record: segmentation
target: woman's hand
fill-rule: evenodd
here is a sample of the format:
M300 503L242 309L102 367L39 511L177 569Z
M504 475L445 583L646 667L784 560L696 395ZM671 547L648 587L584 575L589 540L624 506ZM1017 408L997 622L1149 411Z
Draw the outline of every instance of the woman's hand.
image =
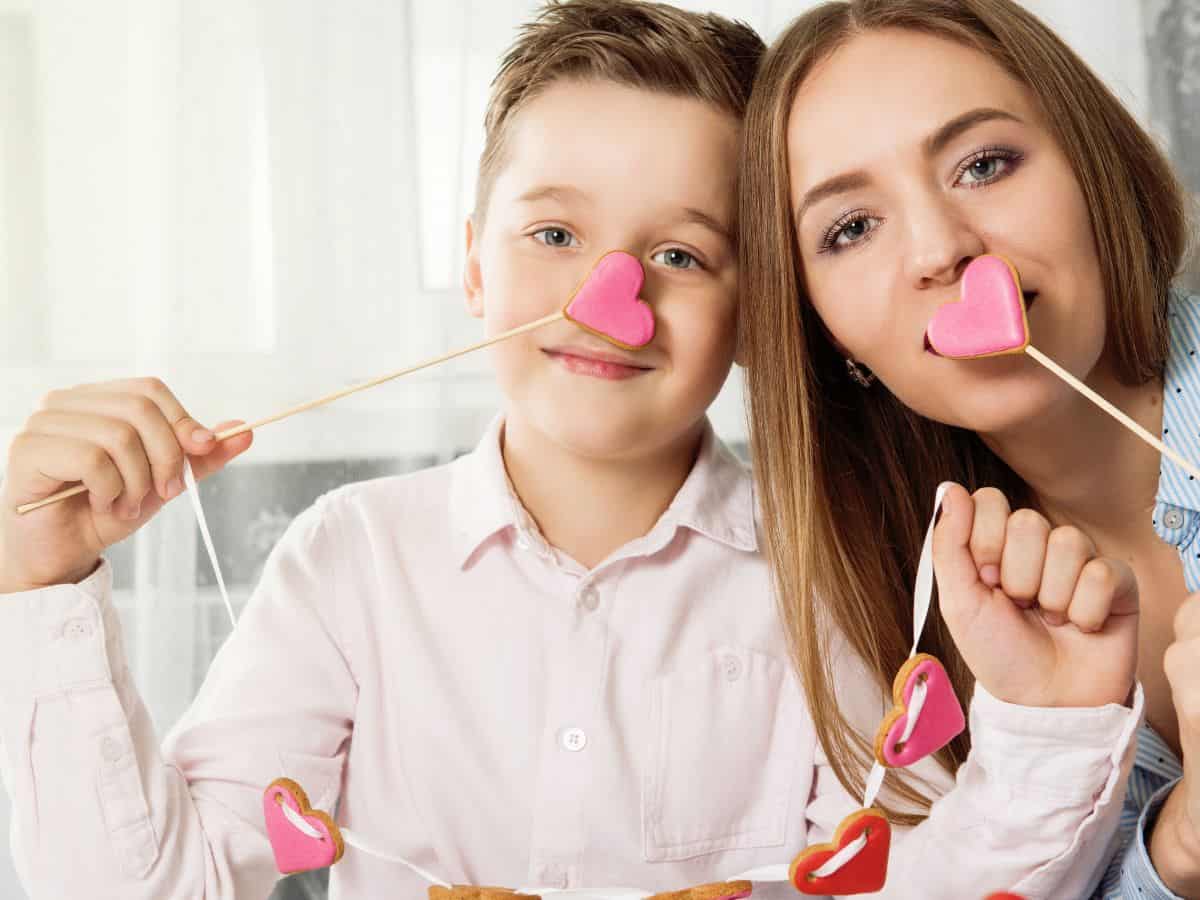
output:
M5 480L0 490L0 594L80 581L93 571L103 550L127 537L151 519L165 503L183 491L182 473L185 454L190 457L197 479L214 473L251 445L250 433L217 444L211 432L194 421L164 383L153 378L88 385L49 394L11 444ZM16 507L45 498L71 482L83 482L88 492L20 516Z
M964 659L979 682L996 698L1019 705L1046 707L1088 707L1127 702L1134 682L1137 662L1138 588L1131 568L1121 560L1099 557L1092 541L1075 527L1054 528L1035 510L1011 511L1007 500L1000 491L986 487L972 496L955 484L945 494L941 519L935 528L933 557L941 612Z
M1200 771L1196 771L1200 763L1200 592L1191 595L1178 610L1174 622L1175 641L1164 654L1164 670L1170 684L1179 728L1185 775L1171 792L1159 813L1149 843L1151 858L1161 879L1174 893L1187 897L1200 897Z

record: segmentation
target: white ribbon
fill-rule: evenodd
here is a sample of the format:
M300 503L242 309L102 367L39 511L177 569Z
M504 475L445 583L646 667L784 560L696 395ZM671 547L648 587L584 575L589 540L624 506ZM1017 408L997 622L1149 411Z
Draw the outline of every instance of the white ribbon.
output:
M946 482L937 488L934 506L924 540L914 583L913 640L908 659L915 655L931 606L934 581L932 553L934 529L948 486ZM866 838L864 834L833 856L814 874L818 877L826 877L836 872L856 856L866 845ZM908 717L902 740L907 741L917 725L924 705L927 689L923 683L918 683L914 689L909 706ZM863 808L870 808L877 798L888 769L876 761L870 771L864 787Z

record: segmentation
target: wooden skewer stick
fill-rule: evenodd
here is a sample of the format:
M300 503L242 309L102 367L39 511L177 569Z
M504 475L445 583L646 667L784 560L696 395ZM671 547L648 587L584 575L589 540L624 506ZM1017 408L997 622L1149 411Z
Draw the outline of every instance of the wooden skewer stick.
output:
M513 337L535 330L564 319L564 312L560 310L542 318L462 348L368 381L339 390L265 418L216 433L215 440L221 441L284 419L299 413L325 405L347 396L490 346ZM18 506L16 512L21 515L81 494L87 491L86 485L78 484L35 502Z
M281 420L302 412L328 404L339 399L398 378L442 363L564 319L564 315L561 310L543 318L460 349L350 387L331 393L312 401L301 404L274 415L216 433L216 440L221 441Z
M1169 458L1190 475L1200 481L1200 469L1195 465L1167 446L1159 439L1134 420L1033 346L1028 344L1025 349L1026 353L1082 394L1139 437Z

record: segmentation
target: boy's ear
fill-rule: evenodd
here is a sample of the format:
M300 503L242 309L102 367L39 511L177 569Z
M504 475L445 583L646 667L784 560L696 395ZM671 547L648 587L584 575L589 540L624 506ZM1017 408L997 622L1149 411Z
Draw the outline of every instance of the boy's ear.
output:
M472 216L468 216L465 225L466 251L463 274L463 283L464 295L468 311L473 317L482 318L484 314L483 289L482 276L479 255L479 237L476 233L475 223Z

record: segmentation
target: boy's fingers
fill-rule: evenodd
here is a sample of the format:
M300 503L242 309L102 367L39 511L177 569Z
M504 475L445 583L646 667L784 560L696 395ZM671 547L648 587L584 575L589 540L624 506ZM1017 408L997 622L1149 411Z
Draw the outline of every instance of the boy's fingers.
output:
M79 390L134 393L145 397L156 404L174 431L180 444L188 455L194 456L208 454L214 447L214 437L212 431L193 419L168 387L159 378L147 377L85 386Z
M57 408L37 412L30 419L27 427L32 433L91 445L93 449L86 450L80 458L81 464L94 466L100 453L106 454L119 471L124 488L118 506L119 514L130 521L139 517L143 499L155 489L150 464L139 430L127 421L91 413L72 412Z
M201 480L220 470L233 459L247 450L253 444L253 432L247 432L216 443L208 454L190 459L196 480ZM243 424L240 420L220 423L213 431L220 431Z
M82 482L89 492L89 503L97 514L109 514L114 502L126 489L118 468L103 448L79 438L47 435L25 431L17 435L13 442L11 459L15 462L9 473L10 478L24 483L41 480L45 483L47 496L63 484L73 482ZM36 467L28 471L19 471L20 459ZM43 497L20 498L23 502L37 500Z
M59 409L88 414L96 414L129 422L137 429L151 466L156 491L164 501L172 497L172 482L181 477L184 454L174 431L157 404L146 396L134 393L109 393L96 391L92 392L71 392L63 396Z
M1051 531L1050 523L1036 511L1022 508L1011 515L1007 522L1001 562L1001 586L1006 594L1024 608L1031 606L1041 587L1042 575L1047 555L1047 540Z
M1009 502L1002 492L994 488L982 488L973 495L975 510L973 529L970 539L970 550L981 580L991 587L999 586L1001 579L1001 564L1010 509Z

